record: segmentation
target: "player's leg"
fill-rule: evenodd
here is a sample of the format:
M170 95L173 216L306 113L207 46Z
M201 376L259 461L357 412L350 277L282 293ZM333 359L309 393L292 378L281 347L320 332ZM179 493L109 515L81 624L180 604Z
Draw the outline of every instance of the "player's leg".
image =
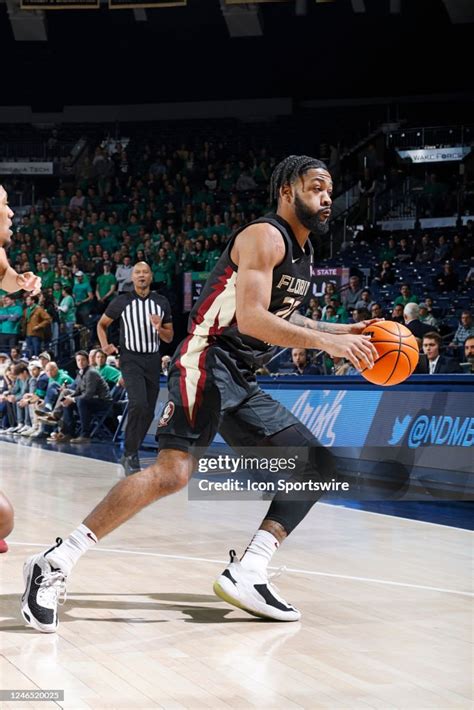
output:
M242 453L242 447L275 447L288 459L296 457L299 464L287 482L298 484L276 494L264 519L248 545L241 560L231 550L231 563L215 582L214 590L221 598L255 615L278 620L294 621L300 619L300 612L280 596L269 580L268 565L278 547L303 519L322 494L317 483L336 475L334 459L330 451L321 446L315 437L284 407L263 392L259 392L235 412L224 416L219 431L226 441ZM252 456L252 450L247 448L246 454Z
M77 529L72 532L64 542L58 537L56 546L29 559L24 567L25 590L22 600L22 615L26 622L40 631L49 632L55 631L58 623L57 614L58 599L65 591L66 579L81 556L95 545L99 540L131 518L140 511L158 499L176 492L186 485L195 467L195 461L190 454L177 450L165 450L160 452L156 462L144 470L117 483Z
M14 524L14 515L13 508L7 497L0 491L0 553L8 552L8 546L4 539L12 532Z
M29 559L24 566L25 590L22 600L22 613L26 622L40 631L55 632L58 623L57 614L58 599L65 593L66 578L82 555L107 534L121 525L154 501L177 491L185 486L197 465L192 452L194 446L208 446L216 431L219 417L219 399L212 389L206 392L197 411L193 425L189 424L186 412L189 407L182 404L179 377L173 377L170 372L169 391L174 406L168 408L170 414L161 429L160 450L156 463L116 484L107 495L84 521L64 542L58 537L58 545Z

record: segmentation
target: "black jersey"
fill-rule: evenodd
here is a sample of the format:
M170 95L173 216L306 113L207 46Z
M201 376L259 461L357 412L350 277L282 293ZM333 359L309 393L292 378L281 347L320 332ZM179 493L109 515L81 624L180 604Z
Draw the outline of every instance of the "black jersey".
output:
M284 319L289 319L292 313L299 308L310 295L313 261L313 250L309 239L302 250L289 224L277 214L270 213L246 225L235 232L208 279L201 294L190 315L188 326L189 337L184 350L189 354L193 352L199 358L199 353L209 346L215 345L225 351L240 365L252 370L269 362L277 347L239 332L236 319L236 281L238 268L230 258L231 249L238 234L251 224L268 223L277 228L284 238L286 250L284 259L273 271L271 298L268 310L273 314Z

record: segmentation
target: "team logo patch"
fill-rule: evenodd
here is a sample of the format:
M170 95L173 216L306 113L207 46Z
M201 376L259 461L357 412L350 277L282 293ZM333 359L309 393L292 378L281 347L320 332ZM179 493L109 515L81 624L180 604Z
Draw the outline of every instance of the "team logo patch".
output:
M175 411L175 404L170 400L165 406L162 412L159 422L158 427L162 427L166 426L172 417Z

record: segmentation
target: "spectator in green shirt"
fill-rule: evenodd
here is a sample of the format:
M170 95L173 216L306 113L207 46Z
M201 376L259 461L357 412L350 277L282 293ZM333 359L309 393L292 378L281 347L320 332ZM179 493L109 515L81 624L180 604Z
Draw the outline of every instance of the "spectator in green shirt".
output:
M95 356L95 368L107 383L110 389L111 389L118 384L122 377L121 372L118 368L107 364L107 355L102 349L97 349Z
M74 329L76 321L76 311L74 299L72 295L72 288L69 286L63 286L63 297L58 307L60 314L60 319L63 329L68 336L70 352L71 356L75 352Z
M117 281L115 277L111 272L111 265L108 261L103 264L103 272L97 279L96 292L96 296L101 312L103 311L115 293L117 286Z
M55 276L53 269L50 268L49 261L46 257L42 257L40 263L40 268L37 274L41 277L42 289L51 288L54 282Z
M81 271L76 271L75 276L75 282L73 288L73 294L76 307L77 318L78 322L84 325L87 324L92 307L94 296L89 282L84 280L84 273Z
M404 306L410 303L418 303L418 296L411 294L411 290L409 284L403 283L400 288L400 295L394 301L394 305L400 305Z
M23 316L23 308L20 302L16 302L10 295L3 296L3 304L0 308L0 350L5 350L16 346L20 332L21 320Z
M52 295L54 300L56 304L59 304L62 298L62 291L61 282L56 280L53 284Z

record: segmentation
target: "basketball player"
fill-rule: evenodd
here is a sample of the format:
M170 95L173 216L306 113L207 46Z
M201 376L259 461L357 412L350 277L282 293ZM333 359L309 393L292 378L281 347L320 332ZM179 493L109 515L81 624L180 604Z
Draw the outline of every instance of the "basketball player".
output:
M328 354L348 359L359 371L362 365L372 368L376 350L362 331L367 324L341 325L309 320L298 313L310 291L313 257L310 233L327 233L333 181L324 163L306 156L289 156L274 169L270 189L278 210L238 230L231 238L190 315L188 336L177 349L170 366L168 381L170 398L159 424L159 452L156 464L119 482L84 521L64 542L59 537L54 547L29 559L25 564L26 589L22 598L22 615L28 624L46 633L56 630L58 598L65 592L66 579L82 554L149 504L184 487L197 467L196 448L209 446L218 430L230 446L300 447L308 450L308 462L295 474L300 482L334 473L333 455L312 436L296 417L259 388L253 371L267 362L277 346L324 349ZM268 579L267 567L274 552L305 516L321 494L316 491L303 498L279 491L240 561L232 550L230 563L216 581L213 590L226 601L254 615L274 620L296 621L301 613L279 595Z
M8 204L8 198L5 189L0 184L0 288L10 293L23 289L36 295L40 290L42 280L31 272L19 274L9 265L5 249L10 244L12 233L11 227L14 214ZM0 553L9 550L4 538L13 530L13 508L4 494L0 490Z

